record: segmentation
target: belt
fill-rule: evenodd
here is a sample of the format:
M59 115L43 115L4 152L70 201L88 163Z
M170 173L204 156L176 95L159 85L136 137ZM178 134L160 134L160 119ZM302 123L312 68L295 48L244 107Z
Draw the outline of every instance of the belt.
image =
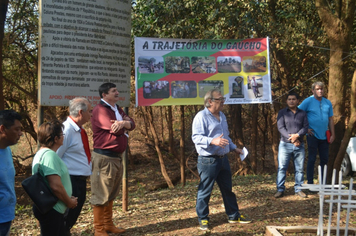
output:
M99 153L97 154L105 155L110 157L121 158L122 154L123 153L119 153L106 149L100 149L94 148L94 152Z
M211 157L218 158L224 158L226 156L224 155L211 155Z
M223 158L226 156L224 155L212 155L208 156L203 156L201 157L206 157L219 158Z
M83 176L73 175L69 175L72 177L82 180L85 180L89 177L87 176Z

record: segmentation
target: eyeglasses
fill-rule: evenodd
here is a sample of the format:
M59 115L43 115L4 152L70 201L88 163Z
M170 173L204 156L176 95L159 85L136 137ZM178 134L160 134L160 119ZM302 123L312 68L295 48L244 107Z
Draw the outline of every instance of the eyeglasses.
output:
M213 101L220 101L221 103L221 101L225 102L226 98L224 97L220 97L222 98L212 98Z

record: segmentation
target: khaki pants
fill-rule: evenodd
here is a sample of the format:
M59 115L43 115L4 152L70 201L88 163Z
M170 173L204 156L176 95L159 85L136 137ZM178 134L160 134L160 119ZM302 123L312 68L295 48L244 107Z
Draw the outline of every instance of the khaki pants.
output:
M123 167L122 166L121 158L116 158L110 157L93 152L92 153L92 165L93 169L91 177L91 190L92 194L90 199L90 203L94 205L106 205L110 201L114 200L118 195L120 191L120 187L122 182Z

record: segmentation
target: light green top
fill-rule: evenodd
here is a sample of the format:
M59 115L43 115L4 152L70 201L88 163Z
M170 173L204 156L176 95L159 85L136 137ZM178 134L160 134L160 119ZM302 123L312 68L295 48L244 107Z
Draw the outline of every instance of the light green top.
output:
M36 173L39 166L38 163L41 158L41 163L40 174L43 176L54 175L58 175L61 179L61 181L69 197L72 195L72 186L68 170L65 164L58 155L54 151L50 149L45 148L38 151L34 157L32 165L32 174ZM67 208L63 201L59 200L53 207L58 213L64 214ZM44 179L49 187L49 184L46 178Z

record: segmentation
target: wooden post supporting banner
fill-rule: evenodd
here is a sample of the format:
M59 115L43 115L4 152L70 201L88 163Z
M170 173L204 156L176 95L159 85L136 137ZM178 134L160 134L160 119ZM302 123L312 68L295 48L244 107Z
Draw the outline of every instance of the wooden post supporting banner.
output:
M123 173L122 180L122 208L123 212L127 212L128 210L128 182L127 175L128 177L127 170L127 161L128 153L127 151L128 145L122 156ZM128 108L126 107L125 106L124 110L127 115L128 115Z

